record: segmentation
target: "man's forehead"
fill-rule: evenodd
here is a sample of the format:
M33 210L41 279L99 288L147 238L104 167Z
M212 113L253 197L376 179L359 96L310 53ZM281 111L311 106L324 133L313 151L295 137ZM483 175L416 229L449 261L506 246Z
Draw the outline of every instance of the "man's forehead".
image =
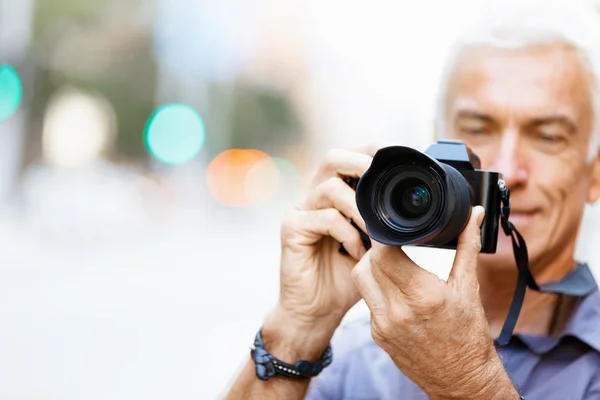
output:
M457 60L447 85L446 108L451 111L462 105L469 105L469 108L500 108L504 110L520 111L524 113L546 113L559 111L574 114L574 118L583 117L591 111L591 76L575 50L565 45L553 44L514 49L504 49L488 47L476 47L465 50Z

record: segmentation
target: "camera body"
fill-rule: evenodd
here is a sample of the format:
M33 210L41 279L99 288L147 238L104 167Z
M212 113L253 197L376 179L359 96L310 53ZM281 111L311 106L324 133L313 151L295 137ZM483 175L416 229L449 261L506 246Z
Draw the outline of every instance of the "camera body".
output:
M365 246L370 247L370 238L384 244L397 246L412 245L451 249L456 249L458 236L468 223L473 205L482 205L487 211L481 227L481 253L496 253L500 217L502 210L501 173L480 169L480 159L461 141L441 140L431 146L423 153L409 147L393 146L380 149L374 156L371 166L360 179L353 179L346 181L355 189L358 209L366 224L368 237L361 232Z

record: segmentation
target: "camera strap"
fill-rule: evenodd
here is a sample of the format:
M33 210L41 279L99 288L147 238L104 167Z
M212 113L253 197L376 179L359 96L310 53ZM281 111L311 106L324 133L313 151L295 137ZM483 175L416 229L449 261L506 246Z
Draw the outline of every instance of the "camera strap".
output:
M562 294L578 297L584 297L597 289L597 285L591 272L586 264L578 264L576 268L559 281L538 285L530 271L527 247L523 237L509 220L510 210L510 191L501 180L500 185L502 206L500 222L504 233L511 238L515 258L518 270L517 284L507 317L501 332L496 342L500 347L509 343L520 313L527 288L540 292Z

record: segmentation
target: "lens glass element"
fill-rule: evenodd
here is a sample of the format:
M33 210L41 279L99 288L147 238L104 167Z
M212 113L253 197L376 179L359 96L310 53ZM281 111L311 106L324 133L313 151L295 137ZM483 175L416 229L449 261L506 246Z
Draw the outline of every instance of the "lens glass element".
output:
M441 212L444 201L444 190L441 179L433 169L416 165L401 165L385 172L375 186L374 198L375 210L380 220L393 231L407 234L429 229L435 224Z
M391 195L392 199L392 205L397 213L405 218L410 219L420 218L427 214L431 206L431 199L432 197L430 191L421 179L409 178L400 181L392 191Z

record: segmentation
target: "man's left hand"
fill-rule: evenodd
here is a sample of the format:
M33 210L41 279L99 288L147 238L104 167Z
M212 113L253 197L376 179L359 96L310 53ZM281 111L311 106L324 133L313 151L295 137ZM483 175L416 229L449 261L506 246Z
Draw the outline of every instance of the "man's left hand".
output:
M519 398L496 352L479 295L479 285L477 275L477 260L481 247L480 228L484 215L484 209L479 206L474 208L467 226L460 235L453 265L447 282L417 265L398 247L388 246L373 242L368 254L353 269L354 282L371 311L371 329L374 341L387 352L401 371L424 390L433 399L506 399Z

